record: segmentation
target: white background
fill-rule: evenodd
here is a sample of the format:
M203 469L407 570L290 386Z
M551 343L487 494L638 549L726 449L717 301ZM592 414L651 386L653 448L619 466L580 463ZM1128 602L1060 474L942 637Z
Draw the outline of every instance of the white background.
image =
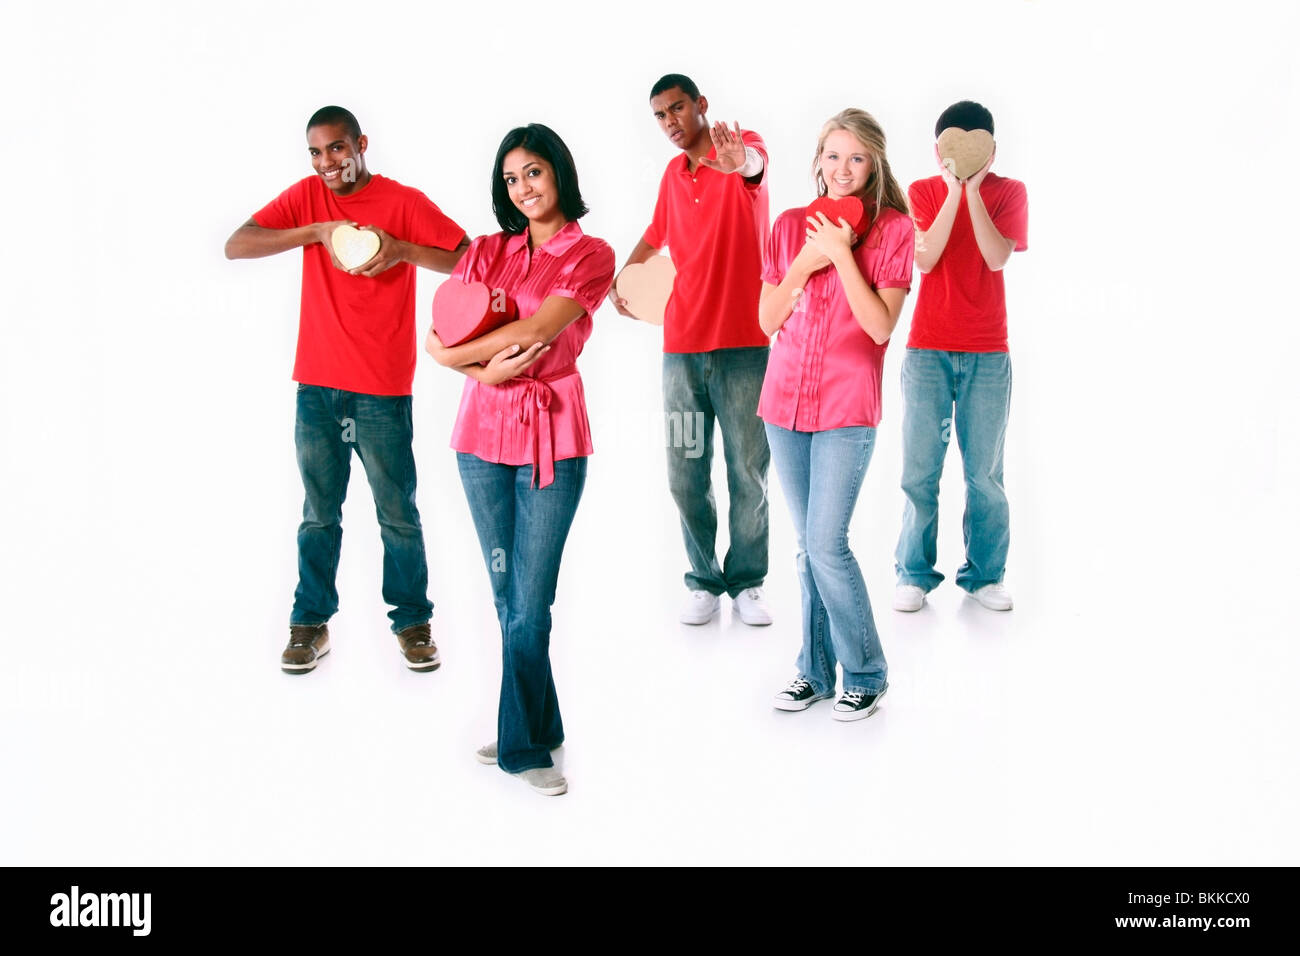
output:
M0 863L400 863L1297 864L1295 547L1300 456L1294 436L1296 149L1295 7L1282 4L832 3L774 6L729 2L686 5L253 3L12 6L0 42L4 130L0 628ZM500 647L483 567L447 442L461 382L421 354L415 389L418 469L442 670L419 676L403 669L379 594L381 547L360 467L347 505L333 654L311 676L288 678L277 669L295 578L294 535L302 499L292 451L292 369L301 255L227 263L221 244L247 216L308 171L304 120L327 102L351 107L370 136L369 168L421 188L474 235L492 230L488 174L501 134L531 120L552 125L572 147L591 214L581 224L625 257L649 219L661 168L674 154L646 107L650 84L670 70L694 76L718 117L758 130L770 146L772 214L810 199L809 165L821 122L844 106L866 107L883 123L901 182L932 174L933 120L957 98L981 100L997 118L998 172L1027 182L1031 244L1006 270L1015 381L1007 465L1013 524L1010 615L983 611L950 584L960 557L961 474L954 451L942 489L941 587L917 616L891 612L892 554L900 517L898 368L911 300L886 362L885 419L852 529L890 662L891 694L868 722L835 724L825 704L797 716L772 712L769 698L793 675L798 605L789 514L773 480L770 596L777 624L751 630L730 617L696 630L675 623L685 559L666 481L659 424L659 333L602 309L582 363L597 449L561 576L552 651L566 722L569 795L546 801L471 756L493 734ZM417 319L422 332L438 276L421 273Z

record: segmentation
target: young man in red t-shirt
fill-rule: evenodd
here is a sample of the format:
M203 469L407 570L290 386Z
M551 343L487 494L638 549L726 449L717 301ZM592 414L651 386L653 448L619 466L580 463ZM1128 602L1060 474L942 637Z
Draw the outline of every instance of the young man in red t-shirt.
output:
M416 477L412 446L411 388L415 365L415 265L449 274L469 244L465 232L419 191L368 171L364 160L368 142L351 112L332 105L316 112L307 124L308 149L315 174L291 186L236 230L224 247L228 258L256 258L303 247L303 271L300 322L294 378L298 383L295 441L305 492L303 519L298 532L299 581L290 620L290 638L280 660L285 673L307 673L330 648L326 623L339 606L335 580L341 545L341 512L354 448L363 463L376 505L384 550L383 597L394 608L388 613L409 669L434 671L441 661L429 628L432 606L427 596L427 562L416 498ZM330 235L342 223L376 234L379 250L365 263L348 270L334 255Z
M764 427L756 412L769 354L769 341L757 322L763 249L769 232L766 147L758 134L706 120L708 102L690 78L670 73L653 85L650 106L663 132L683 154L670 161L663 175L652 222L626 263L643 263L666 245L677 272L664 319L664 362L663 385L670 489L678 508L690 566L684 580L689 591L680 619L685 624L704 624L720 610L720 593L730 594L739 617L749 625L766 625L772 622L762 591L768 564L767 474L770 456ZM730 501L730 548L720 567L716 555L717 516L711 480L715 420L722 434ZM611 290L610 299L621 314L631 317L626 301Z
M1011 610L1013 600L1002 584L1009 541L1009 511L1003 483L1004 443L1011 387L1002 271L1012 252L1027 249L1027 196L1023 183L990 173L995 151L981 169L961 182L940 162L940 175L917 181L908 190L916 231L916 264L923 274L902 369L904 458L902 485L907 500L896 555L897 584L894 609L915 612L944 575L936 571L939 481L949 438L955 434L961 451L967 495L964 519L965 561L956 573L956 583L991 610ZM948 128L993 132L993 119L986 107L964 100L944 110L935 126L936 139Z

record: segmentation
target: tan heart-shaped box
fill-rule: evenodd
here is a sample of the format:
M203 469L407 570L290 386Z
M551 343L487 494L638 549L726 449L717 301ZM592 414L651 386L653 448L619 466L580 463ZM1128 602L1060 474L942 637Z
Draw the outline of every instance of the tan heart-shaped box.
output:
M331 243L335 256L344 267L350 270L363 265L371 260L379 250L381 242L377 233L357 229L347 224L343 224L336 227L331 234Z
M941 163L959 180L965 180L981 169L993 153L994 141L992 134L985 130L964 130L957 127L950 127L943 130L938 137L937 146Z
M656 254L643 263L630 264L621 271L615 281L615 287L618 295L628 301L627 310L640 319L650 324L663 325L666 306L671 295L676 272L670 258Z

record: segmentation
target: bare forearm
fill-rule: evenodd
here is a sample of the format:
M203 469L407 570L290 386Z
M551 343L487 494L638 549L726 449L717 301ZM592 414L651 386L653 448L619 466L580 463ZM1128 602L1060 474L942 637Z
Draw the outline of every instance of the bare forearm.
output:
M537 344L548 345L571 323L585 312L576 301L560 296L549 296L533 315L509 322L472 340L444 350L437 360L443 365L458 366L489 361L500 352L514 345L520 353Z
M654 247L650 245L642 238L638 242L624 264L623 269L630 265L644 263L656 254L658 250Z
M767 336L774 335L782 327L792 314L799 297L798 292L803 289L811 274L792 265L779 285L764 284L760 300L759 315L760 326Z
M960 202L961 190L957 188L950 188L944 202L927 230L923 232L918 231L916 238L915 261L917 268L923 273L928 273L940 259L948 241Z
M882 345L890 339L898 319L901 309L892 309L863 276L850 250L846 250L837 256L834 263L852 313L861 328L877 345Z
M984 261L991 271L1000 271L1006 264L1014 247L1014 242L1001 235L997 230L977 189L967 189L967 199L974 235Z
M450 250L420 245L408 242L401 242L402 259L424 269L444 274L451 274L469 246L468 238L464 237L456 248Z
M244 259L266 257L320 241L315 224L287 229L269 229L258 226L250 220L235 231L226 242L224 251L227 259Z

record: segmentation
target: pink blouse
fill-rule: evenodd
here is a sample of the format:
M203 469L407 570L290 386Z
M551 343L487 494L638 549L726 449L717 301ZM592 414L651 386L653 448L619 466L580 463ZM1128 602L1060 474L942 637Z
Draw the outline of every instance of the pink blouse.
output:
M881 384L883 360L887 344L877 345L855 320L836 269L830 265L810 277L794 311L778 332L772 347L757 412L765 422L791 430L809 432L854 426L877 426L881 417ZM863 275L873 289L910 288L914 253L913 225L909 216L888 207L876 220L866 238L854 248L854 257ZM764 257L763 282L778 286L806 239L805 210L801 207L784 211L774 224Z
M534 479L542 489L553 482L554 461L590 455L593 451L583 388L575 362L592 330L592 316L612 284L615 262L613 249L601 239L586 236L573 220L534 251L529 248L527 233L515 234L499 233L474 239L451 276L466 282L481 281L491 289L502 289L517 303L520 317L532 316L548 296L557 295L575 300L586 312L567 326L551 344L551 349L522 375L495 386L467 378L451 439L451 448L496 463L534 466Z

